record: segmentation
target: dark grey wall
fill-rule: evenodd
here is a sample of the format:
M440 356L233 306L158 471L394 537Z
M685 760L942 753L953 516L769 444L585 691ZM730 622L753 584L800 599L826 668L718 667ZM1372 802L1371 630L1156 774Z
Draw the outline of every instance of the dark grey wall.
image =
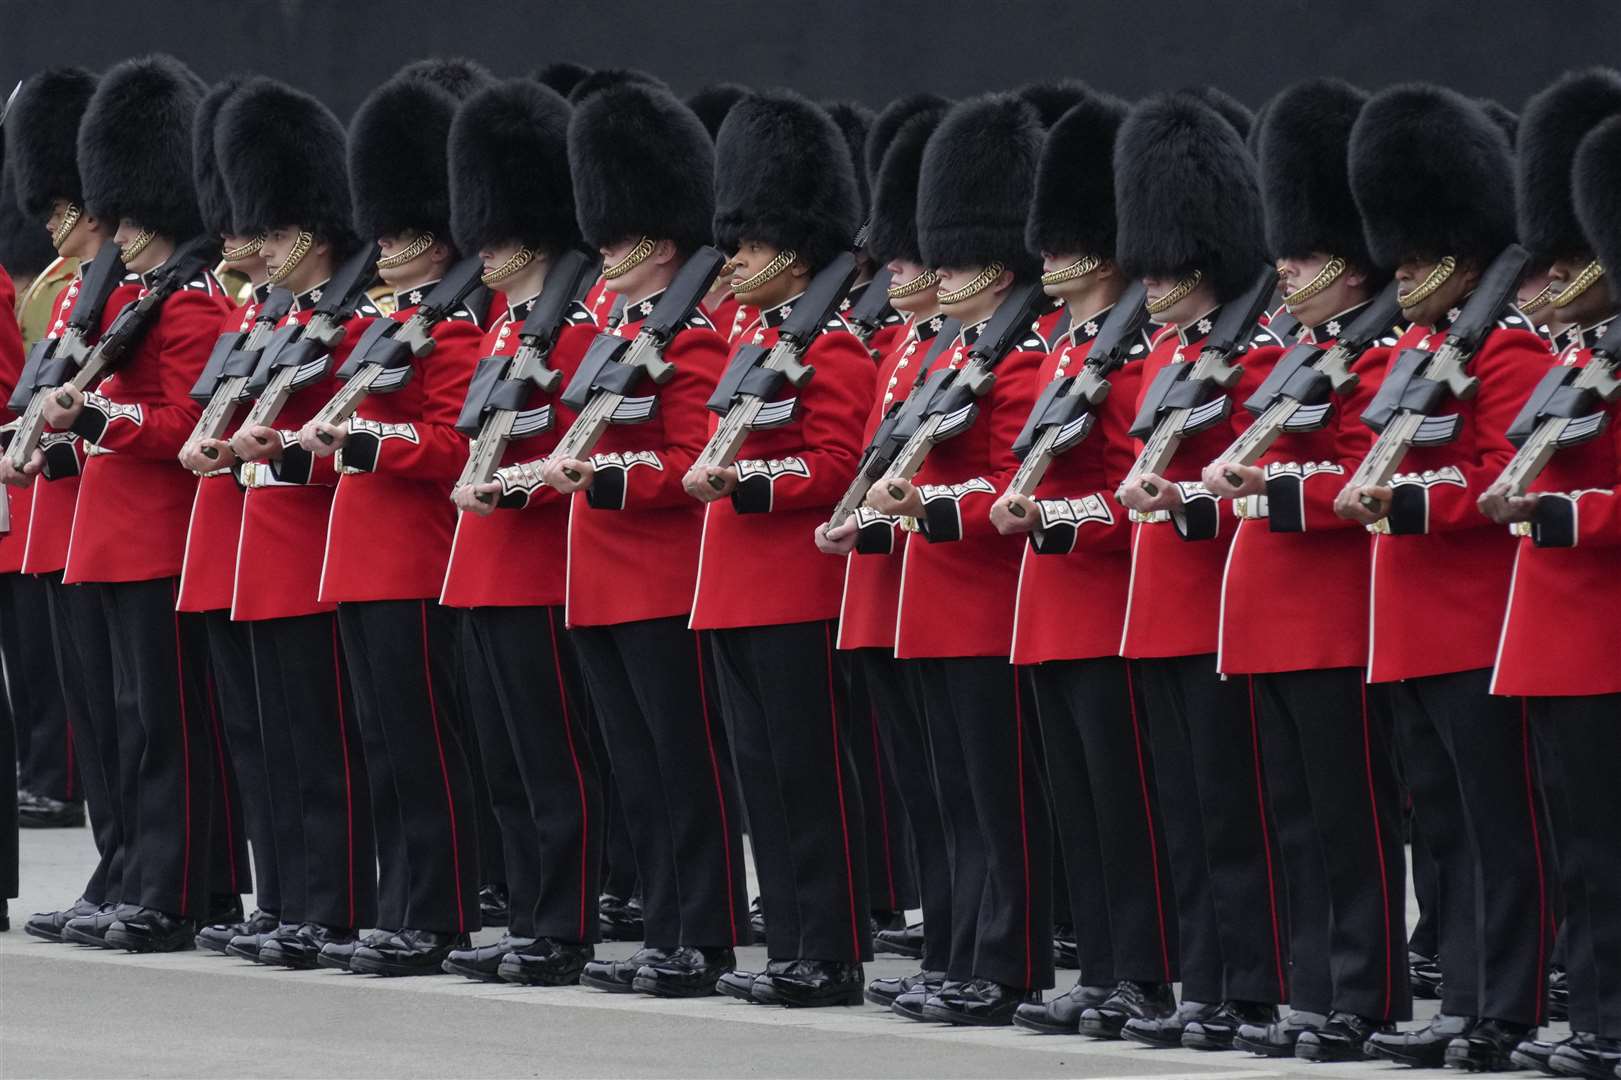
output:
M901 92L926 89L957 96L1041 78L1075 75L1126 97L1184 84L1215 83L1255 106L1281 86L1312 73L1336 74L1371 88L1406 79L1428 78L1517 107L1527 95L1570 66L1621 61L1621 5L1614 0L902 0L489 0L483 3L412 0L0 0L0 78L10 82L50 62L73 62L99 68L139 51L168 50L187 60L206 78L245 68L273 74L318 93L345 117L371 87L406 60L437 53L470 55L502 74L523 74L548 61L568 58L593 66L640 66L661 75L683 93L723 77L754 85L791 85L815 97L852 97L876 105Z

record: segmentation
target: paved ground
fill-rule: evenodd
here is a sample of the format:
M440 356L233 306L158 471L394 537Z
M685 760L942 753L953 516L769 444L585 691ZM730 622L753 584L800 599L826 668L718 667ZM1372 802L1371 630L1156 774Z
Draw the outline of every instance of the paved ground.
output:
M175 1077L718 1077L1174 1077L1195 1078L1407 1076L1374 1063L1310 1067L1234 1054L1162 1051L1006 1030L968 1031L905 1022L874 1008L801 1011L766 1009L728 1000L656 1001L573 988L537 989L479 984L448 977L388 980L327 971L289 972L196 952L148 957L39 942L19 932L24 914L71 900L91 860L89 835L82 829L23 833L23 897L12 903L14 931L0 936L0 1077L170 1076ZM869 966L869 975L904 973L908 962L891 958ZM627 956L633 945L600 946L599 955ZM743 950L743 963L764 962L759 949ZM1074 974L1060 972L1060 986L1067 987Z

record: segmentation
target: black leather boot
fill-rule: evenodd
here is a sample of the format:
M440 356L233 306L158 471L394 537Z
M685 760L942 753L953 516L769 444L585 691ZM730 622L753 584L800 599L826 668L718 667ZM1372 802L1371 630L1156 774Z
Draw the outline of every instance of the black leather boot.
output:
M567 942L551 938L538 938L528 945L511 951L501 960L498 973L502 981L531 986L559 986L576 984L586 963L594 958L594 945L575 942Z
M162 953L194 950L199 926L196 920L175 916L150 908L144 908L130 916L113 922L106 931L105 940L109 946L140 953Z
M656 946L645 946L623 960L593 960L585 964L579 978L579 984L612 993L632 993L636 989L633 985L638 970L645 964L652 964L668 958L674 950Z
M515 949L533 945L534 939L503 934L497 942L484 946L455 949L449 952L442 963L442 970L449 974L455 974L479 981L497 983L502 981L499 972L502 960Z
M468 935L416 929L403 929L385 939L358 947L351 956L349 970L354 973L394 977L442 974L444 961L453 950L470 948Z
M1125 1025L1134 1020L1148 1022L1171 1017L1178 1010L1171 984L1138 982L1126 980L1118 984L1111 995L1100 1005L1083 1010L1078 1025L1079 1033L1091 1038L1110 1040L1122 1039ZM1179 1046L1180 1031L1178 1027L1176 1040Z
M757 1002L788 1007L815 1007L860 1005L863 999L864 979L862 965L820 960L797 960L778 966L769 964L767 971L751 985L751 992Z
M1317 1062L1343 1062L1363 1060L1366 1056L1365 1045L1368 1039L1377 1033L1391 1033L1394 1029L1392 1025L1347 1013L1335 1012L1320 1029L1300 1033L1295 1046L1295 1055L1298 1059Z
M677 998L712 996L718 993L717 985L720 979L736 967L735 950L729 947L694 947L688 946L673 951L661 960L645 963L634 973L633 990L656 997Z
M1430 1023L1420 1028L1372 1033L1365 1042L1367 1056L1391 1061L1417 1068L1440 1068L1444 1066L1448 1044L1455 1038L1466 1035L1478 1022L1475 1018L1438 1014Z
M1114 986L1083 986L1078 982L1071 990L1044 1003L1037 1001L1024 1002L1016 1010L1011 1021L1018 1027L1044 1034L1078 1034L1081 1016L1085 1010L1102 1004L1116 991Z

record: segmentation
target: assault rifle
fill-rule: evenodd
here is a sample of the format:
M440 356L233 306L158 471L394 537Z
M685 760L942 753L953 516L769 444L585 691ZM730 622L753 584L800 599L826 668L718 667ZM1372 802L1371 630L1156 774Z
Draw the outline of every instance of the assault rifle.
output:
M218 339L201 375L190 392L191 398L205 403L188 443L222 438L238 405L249 399L248 386L261 354L294 301L294 294L283 288L273 288L259 308L249 331L224 334ZM219 457L216 447L201 447L204 456L210 459Z
M1597 407L1615 400L1621 393L1621 319L1616 319L1595 346L1587 363L1579 369L1565 366L1556 367L1546 374L1506 433L1518 450L1490 489L1511 496L1523 496L1557 451L1592 440L1605 430L1609 416Z

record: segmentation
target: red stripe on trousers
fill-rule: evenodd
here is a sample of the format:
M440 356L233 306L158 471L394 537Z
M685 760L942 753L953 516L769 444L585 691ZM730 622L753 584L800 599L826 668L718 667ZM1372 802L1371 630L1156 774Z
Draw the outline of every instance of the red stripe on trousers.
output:
M1372 760L1370 719L1367 701L1366 681L1361 683L1361 702L1365 769L1368 791L1370 816L1373 826L1376 861L1379 871L1384 927L1382 958L1385 972L1384 1005L1380 1019L1388 1019L1391 1010L1393 974L1390 959L1393 943L1391 935L1390 905L1391 901L1375 788Z
M1522 726L1522 753L1528 818L1537 868L1538 902L1537 934L1538 940L1538 979L1534 991L1536 1006L1535 1018L1539 1025L1544 1022L1547 997L1545 984L1547 936L1545 932L1548 922L1546 891L1546 877L1536 807L1537 790L1532 765L1530 739L1530 725L1527 700L1521 698Z
M1265 803L1257 718L1255 705L1254 678L1247 676L1256 798L1266 867L1269 909L1274 947L1275 968L1281 999L1287 1000L1287 984L1281 957L1282 949L1275 891L1274 872Z
M425 683L451 830L451 852L455 884L454 889L457 911L457 932L465 932L466 922L462 896L459 850L459 831L457 825L452 787L444 750L432 677L427 610L427 601L421 603L421 636Z
M579 938L582 942L586 939L587 899L590 888L588 878L589 823L588 800L583 781L583 774L573 738L571 714L569 710L556 625L556 608L547 609L548 625L563 726L576 779L581 815Z
M1153 805L1150 794L1134 687L1134 673L1128 662L1126 677L1128 696L1128 711L1132 725L1140 789L1148 835L1154 886L1158 934L1165 982L1173 982L1172 967L1169 957L1161 878L1158 863L1157 839L1153 816Z
M846 873L847 892L852 934L853 962L860 963L862 954L853 881L853 865L851 856L847 815L843 790L839 729L834 682L833 650L830 625L824 625L825 651L832 754Z
M730 846L730 838L725 789L719 772L718 757L715 749L711 727L701 638L698 631L693 631L697 659L697 670L703 723L722 832L722 839L726 873L726 892L731 944L736 945L739 940L736 920L734 879Z

